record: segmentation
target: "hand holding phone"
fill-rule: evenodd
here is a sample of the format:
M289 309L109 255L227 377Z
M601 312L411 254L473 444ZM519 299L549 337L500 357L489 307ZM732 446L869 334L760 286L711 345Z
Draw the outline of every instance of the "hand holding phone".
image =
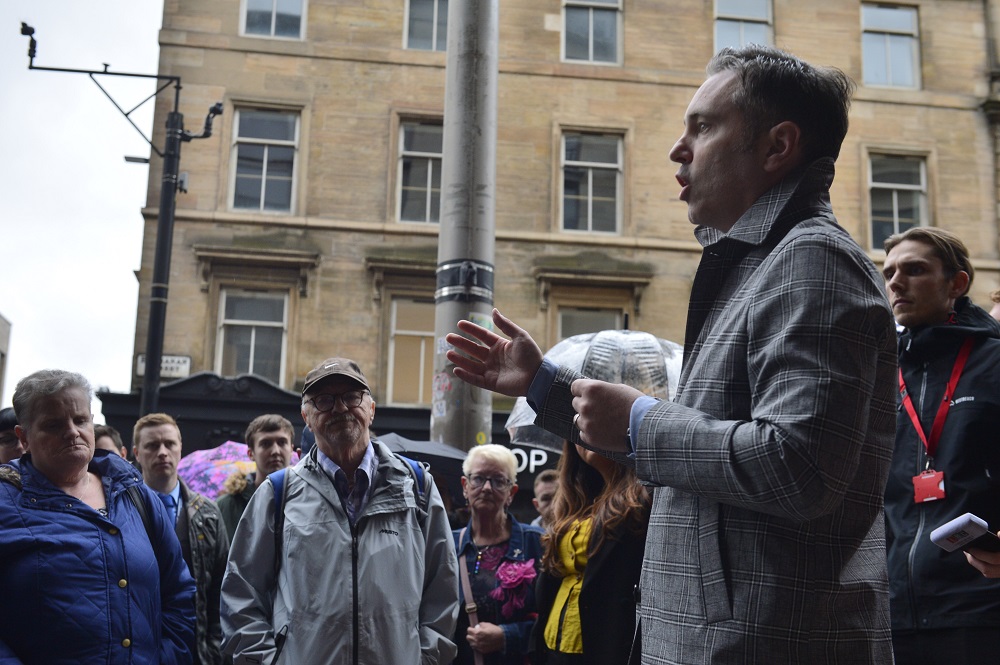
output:
M966 513L934 529L930 535L931 541L948 552L953 552L960 549L964 551L975 550L983 550L991 552L1000 552L1000 537L991 531L985 521L971 513Z

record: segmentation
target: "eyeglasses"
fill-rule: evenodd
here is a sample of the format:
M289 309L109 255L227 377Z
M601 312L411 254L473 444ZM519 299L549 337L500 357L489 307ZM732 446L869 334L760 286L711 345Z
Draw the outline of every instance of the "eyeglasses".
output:
M478 475L466 476L473 489L481 489L488 481L494 490L503 491L514 485L512 481L504 477L493 477Z
M339 395L325 394L321 394L309 400L319 412L327 412L332 410L335 406L338 400L343 404L346 409L356 408L361 405L367 391L363 390L347 391Z

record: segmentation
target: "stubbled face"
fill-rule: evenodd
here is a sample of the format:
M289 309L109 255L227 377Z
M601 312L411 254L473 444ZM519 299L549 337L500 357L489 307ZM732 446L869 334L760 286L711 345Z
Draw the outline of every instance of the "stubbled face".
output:
M542 520L547 523L551 521L552 515L554 497L558 487L558 483L554 482L542 482L536 487L533 503Z
M708 226L727 233L741 216L770 187L765 182L760 146L746 146L744 134L745 120L731 99L738 82L736 74L729 70L710 76L695 94L686 110L684 132L670 151L669 158L680 165L676 177L681 187L679 198L687 203L689 219L693 224Z
M369 428L374 419L375 405L370 394L366 392L362 401L357 407L347 408L339 399L331 410L321 413L310 400L322 394L337 395L364 389L361 385L346 377L335 376L326 380L307 394L302 407L302 417L316 436L316 444L326 454L332 458L338 457L338 451L357 449L367 445L369 438Z
M85 469L92 458L95 449L94 430L89 398L85 391L79 388L69 388L52 395L40 398L35 407L36 418L26 428L18 426L15 431L26 451L31 454L34 465L49 479L62 478Z
M292 434L284 429L270 432L259 432L253 435L253 445L248 448L248 455L256 463L257 473L267 475L286 467L290 464L293 447L292 442Z
M949 277L945 272L942 262L935 254L931 245L915 240L904 240L898 244L887 254L883 269L887 294L896 320L899 324L908 328L939 324L946 321L964 287L964 272Z
M163 424L143 428L139 433L139 441L134 444L136 458L142 468L143 475L147 483L151 483L171 489L176 484L178 464L181 458L182 446L180 432L176 426L169 424Z
M470 507L474 511L494 514L502 511L509 506L518 487L512 483L515 479L509 478L507 471L500 464L488 459L479 458L473 464L468 475L462 478L463 493ZM507 479L510 485L501 489L494 487L492 482L486 483L477 489L469 479L476 476Z

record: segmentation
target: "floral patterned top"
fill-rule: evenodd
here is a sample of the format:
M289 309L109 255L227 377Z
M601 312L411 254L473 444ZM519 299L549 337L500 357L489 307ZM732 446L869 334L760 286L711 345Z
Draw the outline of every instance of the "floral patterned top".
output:
M520 522L509 516L512 537L506 542L477 548L471 538L471 525L454 533L460 567L463 559L468 570L479 622L498 624L505 633L505 651L483 655L484 665L521 665L527 662L529 639L537 615L534 588L541 562L542 550L540 542L541 529ZM455 641L458 646L458 654L455 665L474 665L474 655L465 638L469 625L468 616L463 608L459 615ZM461 605L464 609L463 593Z

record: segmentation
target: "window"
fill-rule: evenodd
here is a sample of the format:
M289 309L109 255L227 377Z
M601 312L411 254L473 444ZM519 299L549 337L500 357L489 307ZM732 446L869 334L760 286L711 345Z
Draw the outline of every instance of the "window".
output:
M919 87L919 42L917 12L915 8L910 7L863 4L862 9L863 49L863 75L865 85L913 88Z
M903 232L912 227L926 224L926 171L924 159L919 157L887 155L870 155L870 200L872 239L872 249L881 249L886 238L893 234Z
M767 45L772 44L771 9L771 0L716 0L715 41L716 52L725 47L740 48L752 43Z
M435 304L432 300L425 300L402 298L392 298L391 333L389 348L389 376L387 401L391 404L430 404L434 371Z
M399 164L398 179L399 183L398 212L400 221L438 223L440 214L440 197L443 127L437 123L403 122L400 129Z
M621 0L564 0L564 60L617 64L619 60L619 18L621 10Z
M243 30L245 35L258 35L268 37L279 37L297 39L302 39L302 32L304 0L244 0L245 13Z
M287 292L262 292L231 289L222 289L220 301L219 331L217 337L216 372L221 375L230 377L242 374L254 374L280 385L284 370L287 318Z
M616 330L622 328L623 313L621 309L576 308L569 307L559 307L559 327L558 334L559 340L575 335L596 332L604 330Z
M263 211L292 212L293 188L298 137L298 113L278 111L237 109L235 138L233 150L234 156L233 208Z
M622 174L622 141L620 136L612 135L566 132L563 137L563 229L573 231L588 231L614 233L619 231L619 205Z
M407 35L406 48L413 49L446 51L447 43L447 32L448 0L409 0L408 7Z

